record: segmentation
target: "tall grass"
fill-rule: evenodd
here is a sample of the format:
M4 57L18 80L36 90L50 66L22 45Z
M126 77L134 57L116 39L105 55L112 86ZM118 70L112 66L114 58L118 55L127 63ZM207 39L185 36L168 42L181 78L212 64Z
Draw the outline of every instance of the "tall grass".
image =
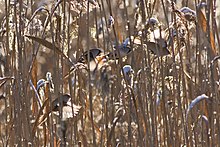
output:
M113 1L109 0L89 1L84 0L36 1L32 0L18 1L5 0L0 2L0 15L1 27L0 48L1 52L0 59L0 138L1 146L219 146L220 142L219 77L219 23L219 3L215 0L211 0L201 4L201 1L171 1L121 0ZM114 46L122 43L126 38L130 38L131 53L124 57L117 60L108 60L97 70L90 72L89 64L83 65L77 62L82 53L92 48L102 48L105 53L112 52ZM53 99L57 98L60 102L63 94L69 94L73 104L82 106L78 114L72 118L63 119L63 109L59 109L59 115L52 114ZM149 26L149 21L151 17L159 19L158 27L160 39L162 39L162 32L166 34L164 38L167 42L167 50L160 48L159 52L148 43L148 33L153 30ZM132 71L129 76L123 72L123 67L128 64L132 66ZM195 13L181 11L181 7L190 7ZM114 24L109 24L109 16L114 17ZM133 35L137 39L133 41Z

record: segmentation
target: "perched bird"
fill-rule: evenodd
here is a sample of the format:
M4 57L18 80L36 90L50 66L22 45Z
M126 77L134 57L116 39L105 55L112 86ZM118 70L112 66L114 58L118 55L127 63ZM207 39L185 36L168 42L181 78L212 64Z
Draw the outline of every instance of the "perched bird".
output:
M62 117L63 119L72 118L78 114L79 110L81 107L82 106L78 106L72 103L71 102L71 98L69 94L65 94L63 95L59 98L56 98L56 99L52 101L52 112L57 115L59 115L59 111L62 104Z
M112 25L113 27L114 21L114 19L111 15L108 20L107 26L109 29Z
M37 127L47 120L49 114L54 113L55 115L59 115L59 110L61 110L61 105L62 107L62 119L65 120L68 118L72 118L77 115L81 107L81 106L76 105L72 103L71 102L71 98L69 94L64 94L58 98L54 99L50 106L50 98L46 99L43 104L39 112L39 114L43 114L42 115L38 115L35 121L35 122L32 132L33 130L33 134L36 131Z
M114 50L107 55L109 58L110 59L119 59L120 56L122 58L126 56L132 51L130 45L130 40L128 37L124 42L123 41L121 45L120 43L117 47L115 44L114 49Z
M78 61L79 62L85 63L86 61L87 59L88 61L88 54L91 61L92 60L93 60L102 53L103 53L103 50L99 48L95 48L91 49L87 51L83 52Z
M120 57L124 57L130 53L131 52L131 48L126 44L122 44L117 47L114 48L116 49L112 52L105 54L103 50L104 49L98 48L94 48L84 52L82 54L79 58L76 63L72 68L68 74L64 76L64 80L65 79L71 75L76 67L77 64L80 63L86 66L89 64L89 68L91 72L93 72L102 67L104 63L105 63L109 60L119 59L119 55L117 50L119 49L120 53Z
M104 51L102 49L98 48L95 48L91 49L82 53L82 54L79 58L77 62L85 64L89 64L87 63L89 62L90 71L94 71L95 69L100 67L106 60L106 55L104 55Z
M74 65L70 70L68 74L64 76L64 79L68 78L69 76L73 74L73 70L74 72L76 68L83 66L84 68L88 68L87 64L88 65L89 63L89 68L90 72L93 72L100 68L105 63L107 59L107 56L105 55L103 50L99 48L95 48L91 49L87 51L83 52L77 61Z
M108 55L109 59L115 59L113 58L118 59L121 57L122 58L126 56L131 52L131 48L130 47L118 46L119 47L115 47L115 48L112 53L111 51ZM119 49L119 54L118 52Z
M126 39L123 43L116 47L115 45L114 49L115 50L109 53L105 54L104 55L104 51L102 49L98 48L94 48L89 50L90 51L85 51L80 57L78 61L79 62L81 63L88 64L88 59L89 59L90 71L93 71L98 68L98 69L108 60L119 59L119 55L117 50L119 50L121 58L127 56L131 51L131 49L127 40ZM88 57L89 54L89 58Z

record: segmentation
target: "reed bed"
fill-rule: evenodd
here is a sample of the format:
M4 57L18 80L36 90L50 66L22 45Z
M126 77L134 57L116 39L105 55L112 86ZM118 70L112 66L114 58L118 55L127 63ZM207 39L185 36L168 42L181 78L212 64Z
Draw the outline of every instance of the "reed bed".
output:
M6 0L0 0L0 19L1 23L0 32L0 134L0 146L85 146L138 146L142 147L163 146L220 146L220 100L219 61L220 44L219 33L220 13L219 8L220 4L217 0L191 1L185 0L179 1L151 0L112 0L61 0L57 1L29 0L18 1ZM131 52L124 57L117 59L108 59L97 69L90 71L90 65L77 62L83 53L93 48L102 48L105 55L113 51L114 47L124 43L129 45ZM72 105L75 103L77 112L72 108L72 118L65 118L65 110L59 108L57 112L53 113L54 100L60 101L59 105L64 105L60 100L66 95L70 96ZM153 35L153 41L158 35L160 40L165 41L165 47L158 42L150 42L149 34Z

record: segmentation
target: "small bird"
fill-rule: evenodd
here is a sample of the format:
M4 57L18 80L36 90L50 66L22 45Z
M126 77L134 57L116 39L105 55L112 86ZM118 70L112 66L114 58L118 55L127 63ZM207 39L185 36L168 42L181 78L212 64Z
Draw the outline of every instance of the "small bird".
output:
M64 79L66 79L71 75L72 75L74 70L79 67L83 66L83 67L88 69L89 68L90 72L94 72L95 70L100 68L105 62L107 57L108 56L104 55L104 51L100 48L92 48L87 51L83 52L77 61L74 65L70 70L68 74L64 76ZM89 62L89 67L86 65L88 65Z
M112 53L111 51L107 56L110 57L108 58L113 60L114 59L119 59L121 57L122 58L126 56L131 52L131 48L130 47L126 47L119 45L121 46L115 47L115 48ZM119 54L118 52L119 49Z
M82 54L77 61L75 65L77 65L77 63L80 63L86 66L87 66L89 62L89 66L90 72L92 72L96 71L96 70L101 68L104 64L105 63L109 60L119 59L119 57L117 49L119 49L121 58L126 56L131 52L131 48L124 42L124 44L122 44L117 47L114 48L116 49L112 52L105 54L103 49L99 48L95 48L89 49L89 50L82 53ZM68 78L73 72L76 67L77 66L73 66L72 68L68 74L64 76L64 79Z
M124 42L121 42L123 43L117 46L114 46L114 50L108 54L106 55L110 58L108 59L119 59L120 56L122 58L126 56L132 51L130 45L130 39L128 38L126 38ZM119 54L118 52L119 50Z
M62 117L63 119L72 118L77 115L81 107L82 106L78 106L72 103L71 102L71 98L69 94L65 94L63 95L59 98L56 98L56 99L52 101L52 112L57 115L59 115L60 106L62 105Z
M39 114L43 114L42 115L38 115L38 117L36 118L34 126L32 131L35 132L38 126L40 125L47 120L47 116L48 118L49 114L54 113L55 115L59 115L59 110L61 110L61 102L62 104L62 119L65 120L69 118L72 118L77 115L81 107L81 106L71 103L71 98L69 94L63 94L61 97L57 98L52 101L51 106L50 103L50 98L46 99L43 104L39 112Z
M91 49L82 53L82 54L78 60L79 63L88 64L88 59L89 61L89 63L90 71L94 71L95 69L100 67L106 60L106 55L104 55L104 51L102 49L98 48L95 48Z
M119 59L119 55L117 50L119 50L121 58L127 56L131 51L131 49L127 40L124 41L124 42L117 47L116 46L114 47L115 49L114 51L106 54L104 54L104 50L103 50L99 48L95 48L88 50L90 51L85 51L80 57L78 61L79 62L84 64L88 64L88 58L89 60L90 71L93 71L98 68L98 69L108 60ZM89 59L88 57L89 54Z
M111 15L108 20L107 27L109 28L114 25L114 21L115 22L113 17Z

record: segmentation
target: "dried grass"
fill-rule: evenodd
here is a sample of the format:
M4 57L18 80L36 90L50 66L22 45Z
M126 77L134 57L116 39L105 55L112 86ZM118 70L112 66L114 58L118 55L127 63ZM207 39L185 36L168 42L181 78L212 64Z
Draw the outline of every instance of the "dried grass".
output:
M0 141L2 146L110 146L220 146L220 127L219 92L220 88L219 73L219 54L220 50L219 29L219 4L215 0L204 3L197 1L166 1L122 0L112 1L108 0L92 1L61 0L57 2L53 1L0 1L0 19L1 23L0 34L0 122ZM84 64L77 62L83 53L92 48L102 48L105 55L113 51L114 47L122 44L125 39L124 45L129 45L132 50L127 56L116 60L106 60L103 65L90 72L90 64ZM59 109L58 116L52 113L55 100L59 102L66 93L70 95L72 104L80 105L79 113L73 112L77 108L72 108L73 118L62 119L64 109ZM89 51L86 58L90 61ZM62 106L66 104L62 102L58 104Z

